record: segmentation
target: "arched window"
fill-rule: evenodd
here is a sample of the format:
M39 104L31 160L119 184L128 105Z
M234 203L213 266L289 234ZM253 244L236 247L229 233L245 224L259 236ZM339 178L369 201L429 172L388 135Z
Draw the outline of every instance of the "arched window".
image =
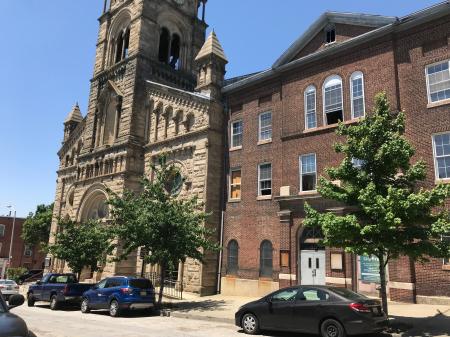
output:
M342 79L337 74L332 76L328 77L324 83L323 89L324 113L324 117L326 125L330 125L338 123L338 121L343 121L343 102L342 83Z
M159 50L159 61L163 63L168 63L169 61L169 51L171 42L170 39L170 33L168 29L166 28L162 28L160 37Z
M179 69L180 67L180 42L181 42L180 38L177 34L173 34L171 43L170 54L170 58L169 65L174 69Z
M236 240L231 240L228 245L227 254L227 274L233 275L237 274L238 270L238 262L239 248L238 244Z
M364 80L362 72L358 71L353 73L351 77L350 85L351 103L352 118L357 118L365 116L365 108L364 85Z
M266 240L261 243L260 250L260 277L265 277L272 278L273 270L273 247L271 242L267 240Z
M317 127L316 106L316 89L315 87L311 85L305 91L304 97L305 107L305 129L311 129Z
M4 237L5 235L5 230L6 226L2 224L0 224L0 237Z
M118 36L115 38L114 43L115 56L114 63L117 63L129 57L129 52L130 29L128 28L127 28L120 32L119 32Z

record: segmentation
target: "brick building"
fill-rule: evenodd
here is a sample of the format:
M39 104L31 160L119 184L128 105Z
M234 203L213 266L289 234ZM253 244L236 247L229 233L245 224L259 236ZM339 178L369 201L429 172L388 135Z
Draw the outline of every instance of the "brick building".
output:
M13 227L14 217L2 216L0 218L0 279L3 278L8 267L9 254L11 241L11 235L13 234L12 254L11 265L12 268L22 267L29 270L34 269L43 269L45 254L40 251L39 247L31 246L25 244L21 237L22 227L25 220L24 218L16 218L14 225L14 235L13 232Z
M347 210L341 205L322 199L316 191L317 177L324 173L324 167L338 165L343 158L335 154L332 144L339 140L335 133L338 119L350 124L371 111L375 94L382 91L386 92L394 110L406 112L406 135L417 150L414 160L421 158L426 161L429 171L424 187L431 188L437 183L450 183L450 4L445 2L401 18L359 14L326 12L266 71L229 81L222 91L229 108L228 190L224 221L224 252L220 290L226 294L261 295L280 287L296 284L329 284L348 287L366 293L377 294L377 260L344 253L337 249L319 249L316 244L321 234L303 227L305 201L317 209L341 213ZM412 302L450 302L450 264L442 259L432 259L426 264L415 263L406 257L390 262L388 270L390 299Z

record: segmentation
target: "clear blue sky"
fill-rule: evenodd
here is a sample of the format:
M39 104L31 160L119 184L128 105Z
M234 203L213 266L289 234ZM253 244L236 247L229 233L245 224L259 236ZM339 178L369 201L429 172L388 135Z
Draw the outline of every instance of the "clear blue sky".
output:
M58 161L57 154L63 135L63 121L73 104L78 101L84 115L86 111L89 89L89 80L92 74L98 24L97 19L101 12L103 0L0 0L0 27L1 35L0 60L1 69L0 92L0 206L7 204L15 205L18 215L25 216L40 203L53 202ZM396 16L402 16L436 3L428 0L373 0L331 1L319 0L311 1L289 0L209 0L207 7L207 22L215 29L229 59L228 77L261 70L269 67L284 50L322 13L327 10L369 13ZM8 211L0 207L0 216Z

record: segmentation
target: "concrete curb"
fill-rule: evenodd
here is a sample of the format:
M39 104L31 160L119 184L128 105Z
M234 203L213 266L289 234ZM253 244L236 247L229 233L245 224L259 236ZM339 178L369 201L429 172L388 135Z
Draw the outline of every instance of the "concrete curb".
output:
M187 319L197 320L213 322L221 323L230 324L234 325L235 322L234 319L216 317L200 315L186 313L174 312L172 311L170 314L171 317Z

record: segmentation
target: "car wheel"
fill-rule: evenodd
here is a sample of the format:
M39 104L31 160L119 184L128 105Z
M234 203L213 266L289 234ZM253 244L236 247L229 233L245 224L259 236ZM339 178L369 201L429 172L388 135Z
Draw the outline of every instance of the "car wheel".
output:
M33 307L35 304L35 300L33 294L28 294L27 299L27 303L28 307Z
M90 312L89 301L87 298L83 298L81 305L81 312L85 314Z
M248 313L243 316L242 321L242 327L245 333L247 334L254 335L258 333L259 331L259 323L257 318L254 314Z
M112 300L109 307L109 312L111 317L119 317L120 315L120 309L119 304L116 300Z
M55 295L53 295L50 300L50 309L53 310L58 310L60 305L59 306L59 302L57 300L57 296Z
M326 319L321 325L320 329L322 337L345 337L346 333L344 328L341 323L334 319Z

